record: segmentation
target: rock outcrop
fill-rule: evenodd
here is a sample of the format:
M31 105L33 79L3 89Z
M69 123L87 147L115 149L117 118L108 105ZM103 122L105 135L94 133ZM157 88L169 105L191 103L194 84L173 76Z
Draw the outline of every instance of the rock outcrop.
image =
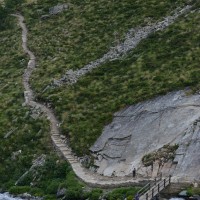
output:
M69 70L58 80L54 80L52 84L53 87L62 86L60 85L67 84L73 84L77 82L79 78L85 75L90 72L94 69L109 61L115 60L125 55L131 50L135 48L142 40L147 38L149 35L154 33L158 31L161 31L165 29L172 24L173 24L176 19L180 16L188 12L189 12L192 7L192 6L188 5L181 9L181 8L175 10L173 15L165 17L164 20L148 25L144 27L139 27L130 29L128 33L126 35L124 42L121 43L114 47L111 47L109 51L100 58L96 60L91 62L80 69L73 71L74 70Z
M196 180L200 181L200 146L199 142L200 136L200 94L187 95L187 91L178 91L176 92L172 92L164 96L161 96L149 101L142 102L124 109L116 113L112 123L105 127L102 134L90 149L96 158L95 165L98 166L98 173L105 175L111 175L115 171L116 176L121 176L130 175L134 167L137 169L137 175L147 177L156 177L161 173L165 176L174 174L174 179L186 182ZM165 161L163 159L159 160L154 160L152 166L144 166L141 160L142 160L143 156L156 151L167 145L174 145L175 143L179 146L172 158L174 159Z

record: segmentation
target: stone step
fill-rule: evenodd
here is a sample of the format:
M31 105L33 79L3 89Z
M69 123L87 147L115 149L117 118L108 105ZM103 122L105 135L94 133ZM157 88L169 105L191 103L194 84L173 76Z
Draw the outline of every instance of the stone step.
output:
M62 140L58 139L53 138L53 141L58 142L62 142L60 141Z
M72 152L71 149L69 149L66 145L62 147L60 147L60 151L66 151L71 153Z
M60 136L50 136L54 139L61 139Z
M68 154L62 153L65 158L69 159L74 158L70 155L72 154Z
M68 161L68 162L72 163L73 162L78 162L74 160L67 159Z
M54 133L53 132L52 136L59 136L60 138L60 134Z
M56 143L56 146L60 148L61 147L66 147L66 144L58 143Z
M65 155L71 155L71 152L70 152L66 150L65 150L61 152Z
M79 162L75 161L74 162L70 162L70 164L75 164Z

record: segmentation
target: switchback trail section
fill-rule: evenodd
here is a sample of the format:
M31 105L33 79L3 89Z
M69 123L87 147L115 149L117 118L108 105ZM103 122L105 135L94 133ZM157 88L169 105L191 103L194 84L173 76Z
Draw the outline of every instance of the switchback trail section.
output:
M85 169L73 154L70 148L67 144L63 143L60 137L60 132L58 126L59 123L55 116L53 111L49 108L43 104L35 101L34 93L31 88L29 82L32 73L36 66L36 58L33 52L28 48L27 43L27 37L28 31L25 23L24 22L24 17L19 14L13 14L12 16L16 17L22 30L22 47L25 53L29 56L29 60L23 76L24 96L26 105L34 109L36 108L41 110L46 116L50 123L50 132L51 138L53 143L56 148L71 165L73 170L79 179L80 179L88 185L92 187L113 188L123 186L138 185L142 185L150 180L148 179L140 178L134 179L131 177L108 177L102 176Z

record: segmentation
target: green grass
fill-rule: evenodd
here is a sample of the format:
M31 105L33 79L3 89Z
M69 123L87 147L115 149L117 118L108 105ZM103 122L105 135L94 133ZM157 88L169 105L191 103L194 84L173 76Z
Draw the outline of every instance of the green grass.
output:
M181 18L174 24L164 31L153 34L147 39L141 42L138 47L119 60L107 63L81 79L75 85L52 89L42 94L42 91L53 77L56 77L56 74L64 72L66 68L60 62L60 60L52 61L41 56L43 49L47 47L56 52L51 44L45 45L39 50L40 54L39 59L39 67L33 77L32 84L34 88L38 93L38 98L44 101L51 102L62 124L62 132L70 137L71 146L78 155L87 154L90 147L100 135L104 126L112 120L113 113L124 107L155 96L174 90L181 89L188 86L199 87L199 78L200 73L199 66L200 61L199 56L200 51L199 47L200 35L199 37L200 26L196 23L200 18L197 12ZM86 55L81 59L82 63L79 67L91 60L95 59L95 57L88 60ZM79 60L75 50L73 55L78 59L72 59L71 62ZM63 52L59 55L53 56L62 59ZM43 33L36 39L41 41ZM55 42L55 38L49 39L49 41ZM66 57L72 55L66 51ZM59 71L58 63L62 70ZM34 38L34 30L31 37ZM107 41L107 47L111 44ZM39 76L45 77L41 80ZM37 45L34 50L37 52ZM92 52L99 57L99 54ZM196 5L197 9L200 6ZM47 72L51 70L50 74Z
M164 1L152 0L144 1L140 0L136 1L127 0L123 1L111 1L103 0L95 1L91 0L87 1L69 1L69 10L52 17L47 20L41 21L40 16L44 14L48 14L48 9L52 6L57 4L56 1L45 0L36 4L33 4L24 8L24 14L26 18L26 22L30 31L29 40L29 46L36 54L38 61L38 69L32 77L32 84L35 91L40 92L54 79L60 78L68 69L77 69L100 57L109 50L111 46L114 46L124 39L126 34L129 29L138 26L145 25L149 22L154 22L169 14L177 7L185 4L186 0L171 1L171 0ZM42 80L38 81L39 76L44 78ZM66 1L58 1L62 3Z
M129 188L119 188L115 189L107 195L107 198L110 200L124 200L125 197L129 200L129 199L132 200L135 196L137 192L140 188L134 187L136 188L131 188L131 187Z
M30 108L22 106L24 101L22 79L23 72L27 64L27 58L24 54L21 47L21 29L17 25L17 20L10 16L9 20L12 26L10 26L5 30L0 32L0 98L0 167L0 188L4 191L9 191L14 194L29 192L33 195L40 196L51 195L52 199L56 199L56 193L59 185L65 182L68 174L71 174L71 167L66 161L62 161L53 151L52 145L49 134L49 122L42 116L35 120L31 116ZM37 173L31 172L15 186L15 182L31 167L32 161L42 154L47 154L47 159L45 165L36 169ZM81 185L74 175L71 175L71 180L74 180L74 184ZM21 150L21 154L20 154L14 158L12 153ZM9 137L5 138L5 136L10 130L15 130ZM56 180L58 184L55 184ZM32 182L33 186L30 186Z
M69 69L77 69L100 57L110 49L124 39L126 32L131 28L160 20L178 6L183 6L188 1L184 0L175 1L139 0L134 2L130 0L118 1L109 1L103 0L95 1L89 0L85 1L73 0L69 1L69 10L44 21L40 21L40 16L48 13L49 7L56 5L58 1L43 0L32 4L28 3L19 7L24 15L29 29L29 47L35 52L37 59L37 67L32 77L31 84L39 100L50 102L62 124L61 129L63 134L69 135L71 148L79 155L88 154L90 147L100 135L105 125L111 122L113 113L127 106L152 97L189 86L199 89L200 64L200 42L200 27L198 23L200 19L199 13L192 13L185 17L178 18L177 22L164 31L153 34L147 39L141 42L138 47L122 58L105 64L79 80L77 84L48 90L44 94L42 90L55 79L59 78ZM49 135L49 122L42 116L35 120L31 117L29 108L22 106L24 99L23 95L22 76L28 60L21 47L21 29L16 26L16 19L8 17L9 25L0 32L0 112L0 178L0 187L13 193L18 193L25 190L34 195L46 195L46 199L54 199L58 187L66 187L68 198L75 199L94 198L103 194L101 190L97 190L86 192L84 190L85 185L79 182L75 177L68 163L60 160L53 151ZM34 186L30 188L30 183L33 179L34 174L29 174L18 186L14 187L15 181L30 168L32 160L43 153L47 155L47 161L44 167L38 169L39 174ZM22 154L12 161L12 153L22 149ZM7 139L3 137L10 131L16 129ZM114 198L121 198L121 192L116 192L117 196L113 193ZM195 7L200 8L199 2Z
M71 200L84 199L90 198L92 200L98 199L103 193L103 191L99 189L91 189L77 179L70 166L67 162L58 157L53 150L49 135L49 122L42 116L35 120L30 115L30 108L22 106L24 101L22 79L23 72L26 67L28 61L26 56L23 52L21 46L21 29L16 25L17 21L14 17L10 17L9 20L11 25L5 30L0 32L0 41L2 45L0 45L0 96L1 94L0 103L0 125L0 156L0 188L4 191L8 191L12 194L17 195L27 192L34 196L41 196L45 199L57 199L56 195L58 188L67 188L66 197ZM42 154L47 154L45 165L37 168L33 171L29 172L16 186L15 183L31 166L34 159L35 159ZM20 151L22 152L16 158L12 158L13 152ZM5 138L4 137L9 131L16 129L9 137Z
M200 195L200 187L194 188L196 187L191 187L187 189L187 194L190 196L196 195Z
M161 20L163 16L169 15L176 7L184 6L187 1L165 1L161 2L156 0L140 1L133 2L129 0L114 3L110 1L71 1L69 4L69 10L52 17L44 21L40 21L40 15L48 13L48 8L56 4L47 0L45 2L25 6L22 11L26 17L26 22L30 31L29 38L29 46L36 54L38 61L38 66L33 75L31 81L32 86L39 100L50 102L61 122L63 122L61 128L63 133L69 136L72 148L79 155L88 154L88 149L100 135L104 126L112 120L113 113L124 107L169 91L180 89L189 86L199 86L199 35L200 27L197 22L200 16L196 13L190 14L186 17L179 18L177 22L164 31L153 34L147 39L141 42L137 48L119 60L107 63L81 79L77 84L49 90L43 93L44 88L51 83L54 78L59 78L69 69L75 69L80 68L91 61L101 57L111 46L115 46L118 42L122 41L128 29L151 22ZM199 8L199 3L196 3L196 7Z

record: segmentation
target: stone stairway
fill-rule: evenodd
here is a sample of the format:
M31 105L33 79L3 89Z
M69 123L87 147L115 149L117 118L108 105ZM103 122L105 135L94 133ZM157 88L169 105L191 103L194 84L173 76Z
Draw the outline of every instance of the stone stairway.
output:
M113 188L121 186L140 185L144 185L149 179L142 178L138 179L134 179L131 177L107 177L96 174L84 168L81 164L73 154L70 148L67 144L64 143L61 137L58 124L59 123L54 114L53 111L44 104L35 101L34 93L31 88L29 82L30 77L35 67L36 63L36 59L34 54L28 48L27 44L28 40L27 37L28 31L26 26L24 22L24 17L19 14L15 14L14 17L18 18L19 24L22 30L22 47L24 51L29 57L29 61L23 75L24 94L25 100L25 104L33 109L40 109L42 113L46 116L50 123L50 133L52 141L55 147L71 165L74 172L77 176L81 180L92 187Z
M27 105L33 108L37 107L41 109L41 110L46 116L50 123L50 130L51 138L53 143L56 148L71 165L73 170L77 177L90 186L94 187L109 188L113 188L123 186L139 185L143 185L152 179L140 177L142 178L133 179L132 177L124 176L126 177L114 177L102 176L92 172L84 168L78 160L73 154L69 146L65 143L63 141L60 136L60 133L58 125L59 123L54 114L53 111L44 104L38 103L35 99L34 94L29 84L29 80L33 70L34 70L36 64L36 60L35 56L28 48L27 44L28 40L27 37L28 31L26 26L24 22L24 17L19 14L12 16L18 18L19 24L22 30L22 47L24 51L29 57L29 61L26 69L23 76L23 85L24 83L26 105ZM150 198L152 197L161 190L167 186L170 182L170 178L166 179L165 178L165 182L160 182L150 190L141 196L141 199ZM190 9L187 6L185 9L186 10ZM175 20L173 18L172 22Z

